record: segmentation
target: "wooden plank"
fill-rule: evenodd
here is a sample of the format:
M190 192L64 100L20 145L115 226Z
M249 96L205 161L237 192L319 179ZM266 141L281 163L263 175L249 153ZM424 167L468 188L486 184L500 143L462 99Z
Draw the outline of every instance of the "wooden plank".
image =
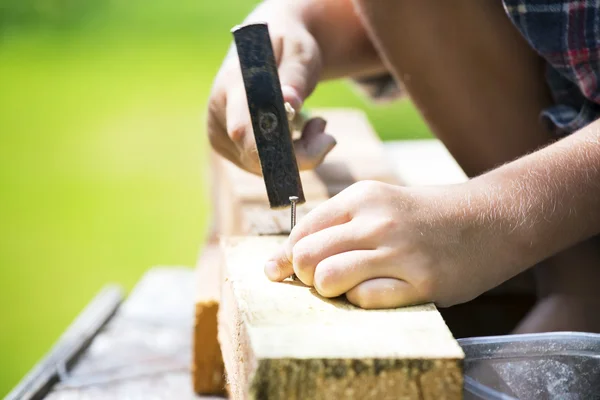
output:
M193 358L192 372L194 391L199 394L214 394L221 395L225 394L225 382L223 362L217 336L217 314L219 306L221 279L220 273L222 262L222 254L217 242L210 239L202 251L196 269L196 292L194 329Z
M186 267L156 267L146 273L111 320L97 336L72 370L61 375L61 382L56 385L48 396L48 400L91 399L101 399L216 399L217 397L198 397L194 394L190 380L191 336L194 306L194 269Z
M101 290L92 301L82 312L60 338L50 351L23 379L7 396L5 400L24 400L44 398L46 395L59 380L60 375L67 373L85 350L98 332L114 314L121 303L123 295L122 289L115 285L108 285Z
M354 399L387 399L408 398L431 399L462 399L462 360L464 355L433 304L389 310L363 310L349 304L344 298L323 299L313 289L292 281L277 283L269 281L263 273L264 262L284 240L283 236L231 238L224 240L225 276L219 314L219 337L232 397L238 399L331 399L340 397Z
M405 186L423 186L456 184L465 182L469 179L440 140L434 139L423 139L421 140L411 140L387 142L385 145L385 154L392 164L394 172Z

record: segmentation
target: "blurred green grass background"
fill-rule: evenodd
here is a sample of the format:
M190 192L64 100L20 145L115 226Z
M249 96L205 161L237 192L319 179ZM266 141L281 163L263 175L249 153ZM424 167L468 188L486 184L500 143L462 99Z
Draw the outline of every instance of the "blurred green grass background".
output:
M47 350L90 299L107 282L119 282L129 290L146 269L154 265L193 265L206 231L209 213L204 115L209 88L231 39L229 29L241 21L257 2L252 0L153 0L0 0L0 303L2 307L0 342L0 395L4 396ZM430 136L427 128L408 101L377 108L355 94L354 89L342 82L322 84L308 103L309 107L358 107L365 110L383 139L422 137Z

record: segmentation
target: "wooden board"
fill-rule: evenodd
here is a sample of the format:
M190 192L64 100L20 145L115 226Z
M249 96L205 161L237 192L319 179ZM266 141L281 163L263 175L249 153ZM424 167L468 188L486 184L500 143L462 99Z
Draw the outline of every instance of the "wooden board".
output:
M218 399L214 396L199 397L194 394L190 378L191 336L194 311L194 269L186 267L156 267L147 272L108 324L97 336L72 370L60 372L61 382L56 385L48 396L48 400L90 399L179 399Z
M122 302L123 292L122 288L116 285L106 285L86 307L61 336L58 341L41 361L36 364L33 368L7 396L4 400L28 400L44 398L52 389L55 384L64 376L69 373L98 333L114 315Z
M221 279L220 273L222 262L222 255L217 242L210 239L203 249L196 268L196 289L195 308L194 331L192 372L194 391L200 394L214 394L221 395L225 394L225 384L223 360L217 338L217 314L219 307Z
M385 143L384 150L394 172L405 186L425 186L455 184L466 182L469 179L440 140L434 139L423 139L419 140L394 141Z
M433 304L389 310L363 310L350 305L344 298L322 299L315 291L296 282L272 283L263 274L264 263L285 238L281 236L231 238L224 240L225 277L219 313L219 337L232 397L238 399L333 399L342 397L352 399L457 399L462 398L462 360L464 355Z

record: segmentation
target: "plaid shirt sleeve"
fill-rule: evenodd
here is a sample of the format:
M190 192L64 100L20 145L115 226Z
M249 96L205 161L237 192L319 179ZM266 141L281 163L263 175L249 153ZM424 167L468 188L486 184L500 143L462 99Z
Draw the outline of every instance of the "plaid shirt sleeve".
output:
M510 19L532 47L547 62L546 71L546 78L554 99L554 105L543 111L541 117L559 135L569 134L600 118L600 0L503 0L505 10ZM401 91L390 75L383 75L355 80L367 95L377 100L392 100L400 95Z
M600 92L599 88L600 70L600 0L503 0L506 12L511 20L528 42L547 62L546 78L554 99L554 105L542 112L542 116L558 134L569 134L600 118Z

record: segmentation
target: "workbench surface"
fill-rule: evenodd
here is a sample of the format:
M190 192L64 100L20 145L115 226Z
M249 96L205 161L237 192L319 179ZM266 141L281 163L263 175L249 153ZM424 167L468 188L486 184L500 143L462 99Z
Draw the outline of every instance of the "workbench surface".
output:
M144 399L207 399L211 398L195 396L192 390L190 367L191 363L191 347L194 304L194 286L193 269L184 267L156 267L146 273L114 316L96 337L71 371L48 394L47 399Z
M192 357L191 353L195 297L195 283L193 267L155 267L147 272L115 314L94 338L70 371L53 364L54 358L52 353L29 373L34 378L48 372L59 370L59 382L55 384L45 398L50 399L201 399L218 398L195 396L192 390L191 371ZM436 140L386 142L384 148L402 182L409 186L413 184L444 184L464 181L466 177L440 142ZM67 334L65 342L83 342L83 333L75 329L75 335ZM29 384L27 377L23 386L38 390L38 386ZM78 321L85 327L87 321ZM39 384L40 379L31 379Z

